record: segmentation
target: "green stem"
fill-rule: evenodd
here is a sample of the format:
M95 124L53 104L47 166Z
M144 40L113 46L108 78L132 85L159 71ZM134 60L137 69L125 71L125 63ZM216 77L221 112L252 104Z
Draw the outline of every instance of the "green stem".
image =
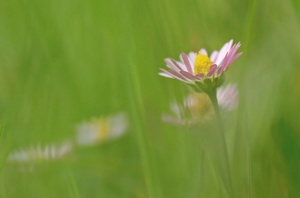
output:
M217 123L218 123L220 143L220 147L223 152L224 153L220 153L221 155L220 157L222 158L222 156L225 157L225 163L222 159L223 165L222 168L224 173L223 177L224 177L225 184L227 192L229 196L229 197L233 197L233 193L231 177L231 171L230 167L229 156L226 141L223 125L219 107L217 97L217 93L216 89L214 89L207 93L211 101L215 111L216 119Z

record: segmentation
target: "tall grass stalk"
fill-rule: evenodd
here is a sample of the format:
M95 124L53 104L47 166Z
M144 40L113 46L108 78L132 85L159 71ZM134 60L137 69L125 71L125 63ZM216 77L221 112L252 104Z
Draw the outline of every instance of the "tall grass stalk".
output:
M70 197L75 198L80 198L80 196L78 188L76 184L76 182L72 172L71 172L70 168L66 167L69 168L65 171L67 171L67 186Z
M141 90L136 67L134 63L130 62L128 69L129 72L128 77L128 85L133 88L129 92L130 100L130 106L133 117L133 125L135 129L138 145L139 146L143 169L146 185L147 190L147 194L149 198L155 198L160 197L155 187L154 180L153 168L152 170L149 149L145 132L143 125L142 126L143 120L143 115L145 115L143 108L143 103Z
M221 165L222 169L222 173L224 178L225 186L229 197L234 197L233 195L233 191L231 175L231 170L230 166L229 155L226 140L225 133L223 125L221 116L218 102L217 97L217 93L216 89L212 89L209 93L208 91L208 95L213 105L215 111L216 119L218 125L218 129L219 133L217 134L220 136L215 139L220 140L219 142L221 146L220 147L220 152L222 152L221 155L218 155L221 159L218 159L225 164ZM221 160L224 157L225 161Z

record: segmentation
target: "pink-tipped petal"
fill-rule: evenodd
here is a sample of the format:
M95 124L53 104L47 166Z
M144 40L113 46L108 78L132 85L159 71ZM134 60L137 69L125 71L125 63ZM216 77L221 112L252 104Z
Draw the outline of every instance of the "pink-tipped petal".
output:
M229 55L224 60L224 64L223 62L221 67L224 68L225 71L227 67L228 69L229 65L230 65L243 53L238 53L240 54L234 55L235 54Z
M225 69L231 64L244 53L241 52L237 54L230 60L229 64L225 67Z
M180 71L181 74L186 78L194 81L199 80L198 78L189 73L184 71Z
M182 69L176 62L175 60L174 62L174 60L170 58L166 58L165 61L168 67L173 70L178 72L182 70Z
M236 44L235 43L234 47L232 47L230 54L231 58L234 54L236 54L237 51L241 45L240 42Z
M161 69L162 72L165 73L174 78L184 82L189 82L186 78L179 73L177 73L177 72L173 70L169 70Z
M179 73L180 69L175 66L172 62L170 58L166 58L165 60L164 58L165 64L166 62L167 67L175 71L178 71Z
M211 77L216 71L218 67L216 66L218 65L214 64L210 67L209 73L208 71L207 77Z
M221 66L219 70L218 71L218 75L228 68L231 63L232 65L232 62L238 58L242 53L240 53L236 55L235 54L239 48L240 47L240 43L238 43L234 45L233 46L225 57L222 63L221 62Z
M193 73L192 68L192 66L188 56L186 54L182 53L181 52L180 58L184 64L186 68L189 73Z
M195 76L200 79L202 79L205 75L202 73L198 74Z
M242 55L242 53L238 53L240 54L235 55L230 61L227 65L223 66L223 65L219 68L217 74L218 76L230 66L228 65L231 65L236 59Z
M217 72L217 76L220 76L223 71L224 71L224 67L220 67Z
M171 59L171 61L181 72L183 70L180 66L175 60Z
M182 81L189 82L187 78L186 78L181 74L171 70L169 72L173 75L181 79Z
M207 56L207 51L203 48L201 49L200 49L199 53Z
M218 65L220 65L228 52L231 48L233 41L234 40L230 40L228 43L224 44L224 45L219 52L218 56L215 63Z
M222 63L222 67L226 68L232 63L230 63L238 49L239 49L240 45L240 43L236 43L238 44L234 44L233 46L229 51L229 52L224 59Z
M176 63L180 66L178 67L183 68L181 69L187 71L186 66L184 65L185 64L180 61L176 61Z

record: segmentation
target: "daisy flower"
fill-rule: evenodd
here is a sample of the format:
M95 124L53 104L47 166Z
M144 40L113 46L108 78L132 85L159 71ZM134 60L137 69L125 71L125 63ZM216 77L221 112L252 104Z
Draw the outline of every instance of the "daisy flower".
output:
M207 52L203 47L198 53L192 52L188 53L190 54L181 53L180 57L180 61L176 61L170 58L165 59L166 64L169 70L161 69L160 75L165 77L172 78L179 80L192 86L196 91L201 92L207 92L211 89L214 89L220 86L224 81L224 73L228 68L242 53L236 54L240 46L241 43L233 44L233 40L231 40L224 44L222 48L218 51L213 51L209 57Z
M78 145L92 145L117 138L121 136L125 133L128 126L127 122L127 118L125 114L124 113L120 113L109 117L104 118L106 117L93 118L88 121L82 123L77 126L77 136L76 140Z
M26 162L36 162L49 161L58 159L62 158L66 155L72 151L73 144L72 146L72 144L69 140L58 145L56 144L51 144L43 146L39 145L35 146L31 146L31 147L27 149L23 149L11 152L8 156L8 161L11 162L25 163Z
M181 104L174 102L171 105L171 110L174 115L163 115L162 120L168 123L178 125L192 125L200 123L204 123L208 122L214 118L215 114L211 101L208 95L204 93L195 92L190 94L184 99L183 104ZM238 91L235 85L230 84L226 86L222 86L217 89L217 94L218 104L223 112L231 111L237 107L238 103Z

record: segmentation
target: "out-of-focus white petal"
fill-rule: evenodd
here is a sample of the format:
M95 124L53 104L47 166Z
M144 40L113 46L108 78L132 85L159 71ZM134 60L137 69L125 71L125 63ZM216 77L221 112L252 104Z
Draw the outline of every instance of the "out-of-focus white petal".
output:
M60 150L66 146L65 143L58 144L54 144L42 146L39 144L36 146L31 145L28 149L24 149L20 151L12 151L8 156L8 161L11 162L23 163L34 162L38 162L51 160L55 160L60 158L71 152L72 148L72 145L69 141L68 146L69 150L64 149L64 153L60 153Z
M171 124L189 126L196 124L204 123L208 122L213 119L215 115L213 107L209 98L207 94L203 93L192 93L186 97L181 105L178 103L172 103L171 108L173 115L169 115L165 114L162 117L163 121ZM218 88L217 93L217 97L219 105L222 111L220 112L224 113L227 111L231 111L237 107L238 103L238 91L235 85L230 84L226 86Z
M128 128L128 124L127 117L125 113L120 113L108 118L108 121L111 123L115 123L112 125L111 132L110 134L109 132L109 138L113 138L111 139L117 138L124 134L125 133L127 128Z
M217 91L217 96L218 102L221 108L225 109L229 111L230 111L236 108L238 104L238 91L235 85L231 84L228 85L224 87L220 87Z

